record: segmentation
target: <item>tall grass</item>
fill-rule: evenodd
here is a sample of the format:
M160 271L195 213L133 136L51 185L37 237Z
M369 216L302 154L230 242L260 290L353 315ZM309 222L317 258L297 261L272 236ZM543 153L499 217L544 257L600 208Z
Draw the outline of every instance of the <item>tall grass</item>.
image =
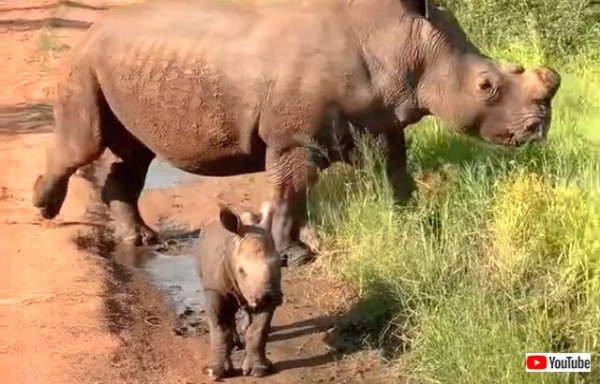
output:
M396 207L381 167L382 158L368 138L360 141L365 166L360 169L338 166L326 171L310 197L311 222L318 228L325 250L332 255L328 266L335 275L349 283L363 300L371 303L361 319L392 347L392 360L402 376L424 383L472 384L569 383L600 383L600 133L600 35L599 18L580 1L552 0L507 1L501 0L445 1L480 47L497 57L532 64L550 63L561 71L564 81L554 103L553 125L546 145L514 150L490 147L452 133L438 121L428 120L411 129L410 168L419 186L410 205ZM524 372L524 352L592 352L593 374L531 374Z

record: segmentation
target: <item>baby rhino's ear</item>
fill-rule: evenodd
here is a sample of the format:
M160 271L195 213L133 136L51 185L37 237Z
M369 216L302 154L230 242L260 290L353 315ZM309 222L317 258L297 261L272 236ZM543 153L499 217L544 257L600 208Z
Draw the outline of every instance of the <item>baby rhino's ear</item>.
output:
M220 205L219 219L224 228L228 231L241 236L241 230L242 224L239 216L224 205Z

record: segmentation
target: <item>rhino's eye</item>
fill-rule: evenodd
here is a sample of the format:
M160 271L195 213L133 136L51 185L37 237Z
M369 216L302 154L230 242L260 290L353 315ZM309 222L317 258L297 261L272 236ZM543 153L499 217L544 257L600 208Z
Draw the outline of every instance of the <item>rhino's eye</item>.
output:
M243 267L239 267L238 270L238 271L240 274L241 275L245 275L246 273Z

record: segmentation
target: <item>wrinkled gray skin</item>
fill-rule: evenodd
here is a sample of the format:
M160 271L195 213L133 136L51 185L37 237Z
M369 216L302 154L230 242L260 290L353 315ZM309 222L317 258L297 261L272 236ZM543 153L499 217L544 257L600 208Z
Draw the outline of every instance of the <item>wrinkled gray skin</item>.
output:
M117 10L95 25L77 49L59 87L55 111L56 128L48 151L46 170L35 182L33 203L45 218L57 216L66 196L69 178L77 169L97 159L107 147L122 160L114 163L102 194L115 219L118 235L137 244L155 242L156 234L142 220L137 204L150 162L157 154L182 170L201 175L228 176L267 170L274 192L272 198L275 209L273 234L277 250L290 262L300 264L313 256L299 238L299 231L306 221L306 187L316 181L316 169L306 162L305 151L291 142L297 133L321 143L330 159L316 162L324 169L335 161L350 161L354 146L348 127L377 136L386 154L386 172L399 200L410 196L410 179L407 174L405 128L428 115L435 115L469 135L504 146L518 146L545 138L551 123L551 101L560 84L560 75L548 68L525 70L517 65L503 65L481 54L468 40L456 20L446 11L429 4L430 18L423 18L423 0L315 0L272 2L181 1L176 0L137 5Z
M231 352L234 346L240 343L240 336L237 331L235 314L241 308L245 309L249 322L243 332L246 355L242 367L243 374L259 377L269 373L273 364L266 358L266 345L271 322L275 309L282 304L281 279L281 259L275 248L271 233L272 211L269 205L264 204L260 221L256 220L250 213L246 213L241 217L224 206L220 208L219 219L203 228L198 240L196 257L198 272L203 284L206 303L205 308L210 330L211 352L209 374L213 379L219 379L232 374Z

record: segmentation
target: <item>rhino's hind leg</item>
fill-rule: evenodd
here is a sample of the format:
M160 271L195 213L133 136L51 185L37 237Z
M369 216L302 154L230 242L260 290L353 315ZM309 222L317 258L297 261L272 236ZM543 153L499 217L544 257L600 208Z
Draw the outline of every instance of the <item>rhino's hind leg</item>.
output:
M118 122L114 120L111 138L108 143L109 149L121 160L113 162L102 191L102 199L109 208L114 221L115 231L115 237L125 242L137 245L148 245L156 243L158 239L156 232L149 227L143 220L139 210L138 201L145 183L146 175L151 162L155 156L149 149L133 136Z
M51 138L51 142L46 152L46 166L45 173L37 177L33 187L33 206L39 209L42 216L47 219L52 219L60 212L66 196L70 177L81 167L90 163L99 158L105 149L101 127L102 116L101 111L103 100L96 81L90 71L75 68L71 71L69 79L59 87L58 96L54 109L55 127Z

